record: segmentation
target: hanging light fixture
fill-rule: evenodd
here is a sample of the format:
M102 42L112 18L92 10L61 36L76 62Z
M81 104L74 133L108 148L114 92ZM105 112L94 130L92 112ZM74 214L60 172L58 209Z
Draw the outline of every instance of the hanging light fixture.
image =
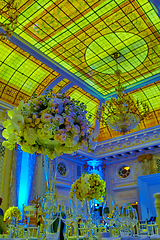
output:
M120 80L120 75L121 71L119 70L118 69L118 59L121 55L119 53L115 53L113 57L117 64L117 69L115 73L118 79L118 83L117 87L115 87L116 98L112 98L103 105L102 104L102 108L99 108L97 114L97 119L103 123L101 124L107 125L112 129L121 133L124 134L129 131L133 129L138 125L140 121L145 119L148 116L149 112L149 106L141 101L137 100L138 101L134 101L129 95L124 93L124 87L121 85Z
M0 32L0 39L3 40L8 39L8 41L13 34L17 26L17 22L19 14L18 9L18 4L17 0L3 0L1 1L0 12L0 17L1 19L5 17L7 19L1 23L0 22L0 27L3 28L4 32Z

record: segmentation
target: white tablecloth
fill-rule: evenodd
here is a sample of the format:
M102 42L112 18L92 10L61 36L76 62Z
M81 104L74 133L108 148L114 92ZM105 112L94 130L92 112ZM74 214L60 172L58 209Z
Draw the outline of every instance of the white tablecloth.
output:
M6 238L5 235L2 239L1 237L0 239L13 240L39 240L36 238L31 238L33 239L27 238Z
M121 240L121 237L105 237L107 238L103 237L102 236L101 240Z

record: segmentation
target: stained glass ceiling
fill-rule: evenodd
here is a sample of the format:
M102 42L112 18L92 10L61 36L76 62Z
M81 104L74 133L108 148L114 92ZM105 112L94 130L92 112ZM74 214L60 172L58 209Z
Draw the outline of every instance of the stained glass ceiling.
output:
M57 78L60 74L54 71L41 62L22 50L20 48L8 41L7 43L1 42L0 47L0 98L10 104L17 105L21 99L28 100L35 91L38 95L42 93L47 86Z
M114 72L116 67L116 63L112 56L117 51L122 55L119 59L119 63L122 74L122 80L124 87L152 76L160 72L158 57L160 51L159 42L160 19L150 3L146 0L129 1L123 0L93 0L79 1L75 0L53 1L44 0L32 1L22 0L19 7L20 15L18 20L19 24L15 32L21 37L45 54L85 82L104 95L112 92L117 82Z
M159 98L160 62L159 60L160 48L159 44L160 20L155 10L148 0L62 0L58 1L54 0L29 0L21 0L19 4L19 11L18 26L15 32L15 39L19 39L22 43L40 53L52 62L61 66L75 77L75 81L72 77L64 76L58 68L50 66L43 60L27 52L27 48L22 50L18 42L11 37L11 41L4 41L0 43L0 61L1 65L0 78L0 99L13 105L17 105L20 99L28 100L35 90L40 95L49 85L56 92L64 88L67 93L87 104L88 111L92 116L92 121L94 124L95 114L100 99L107 100L112 95L117 84L117 79L114 73L116 69L116 63L113 57L114 52L119 52L120 55L118 59L119 67L121 71L121 81L123 85L129 89L136 89L131 92L133 98L138 98L148 102L152 113L152 118L139 126L140 129L159 124L159 108L158 104ZM117 136L117 133L101 126L99 140ZM1 22L7 22L7 15L3 15ZM84 86L88 86L87 91ZM96 92L96 99L94 94Z

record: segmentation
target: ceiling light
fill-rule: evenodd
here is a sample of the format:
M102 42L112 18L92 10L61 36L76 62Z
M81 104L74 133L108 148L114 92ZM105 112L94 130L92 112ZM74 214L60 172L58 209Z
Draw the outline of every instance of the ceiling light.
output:
M139 122L143 120L148 116L149 112L149 106L145 103L141 101L138 100L134 101L129 94L125 94L124 91L124 87L121 85L120 80L120 75L121 71L119 70L118 69L118 59L121 55L119 53L115 53L114 56L113 56L117 64L117 69L115 73L118 79L118 84L115 88L116 98L112 98L103 105L102 106L102 107L98 109L97 116L98 120L102 122L102 124L107 125L112 129L121 133L124 134L129 131L135 128L139 123Z

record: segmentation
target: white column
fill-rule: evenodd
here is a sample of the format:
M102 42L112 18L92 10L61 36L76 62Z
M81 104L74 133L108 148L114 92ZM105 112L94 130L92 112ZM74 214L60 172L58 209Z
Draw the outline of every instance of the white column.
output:
M157 219L158 223L157 221L158 225L159 232L160 234L160 193L156 193L155 195L154 193L155 203L156 211L157 215Z

